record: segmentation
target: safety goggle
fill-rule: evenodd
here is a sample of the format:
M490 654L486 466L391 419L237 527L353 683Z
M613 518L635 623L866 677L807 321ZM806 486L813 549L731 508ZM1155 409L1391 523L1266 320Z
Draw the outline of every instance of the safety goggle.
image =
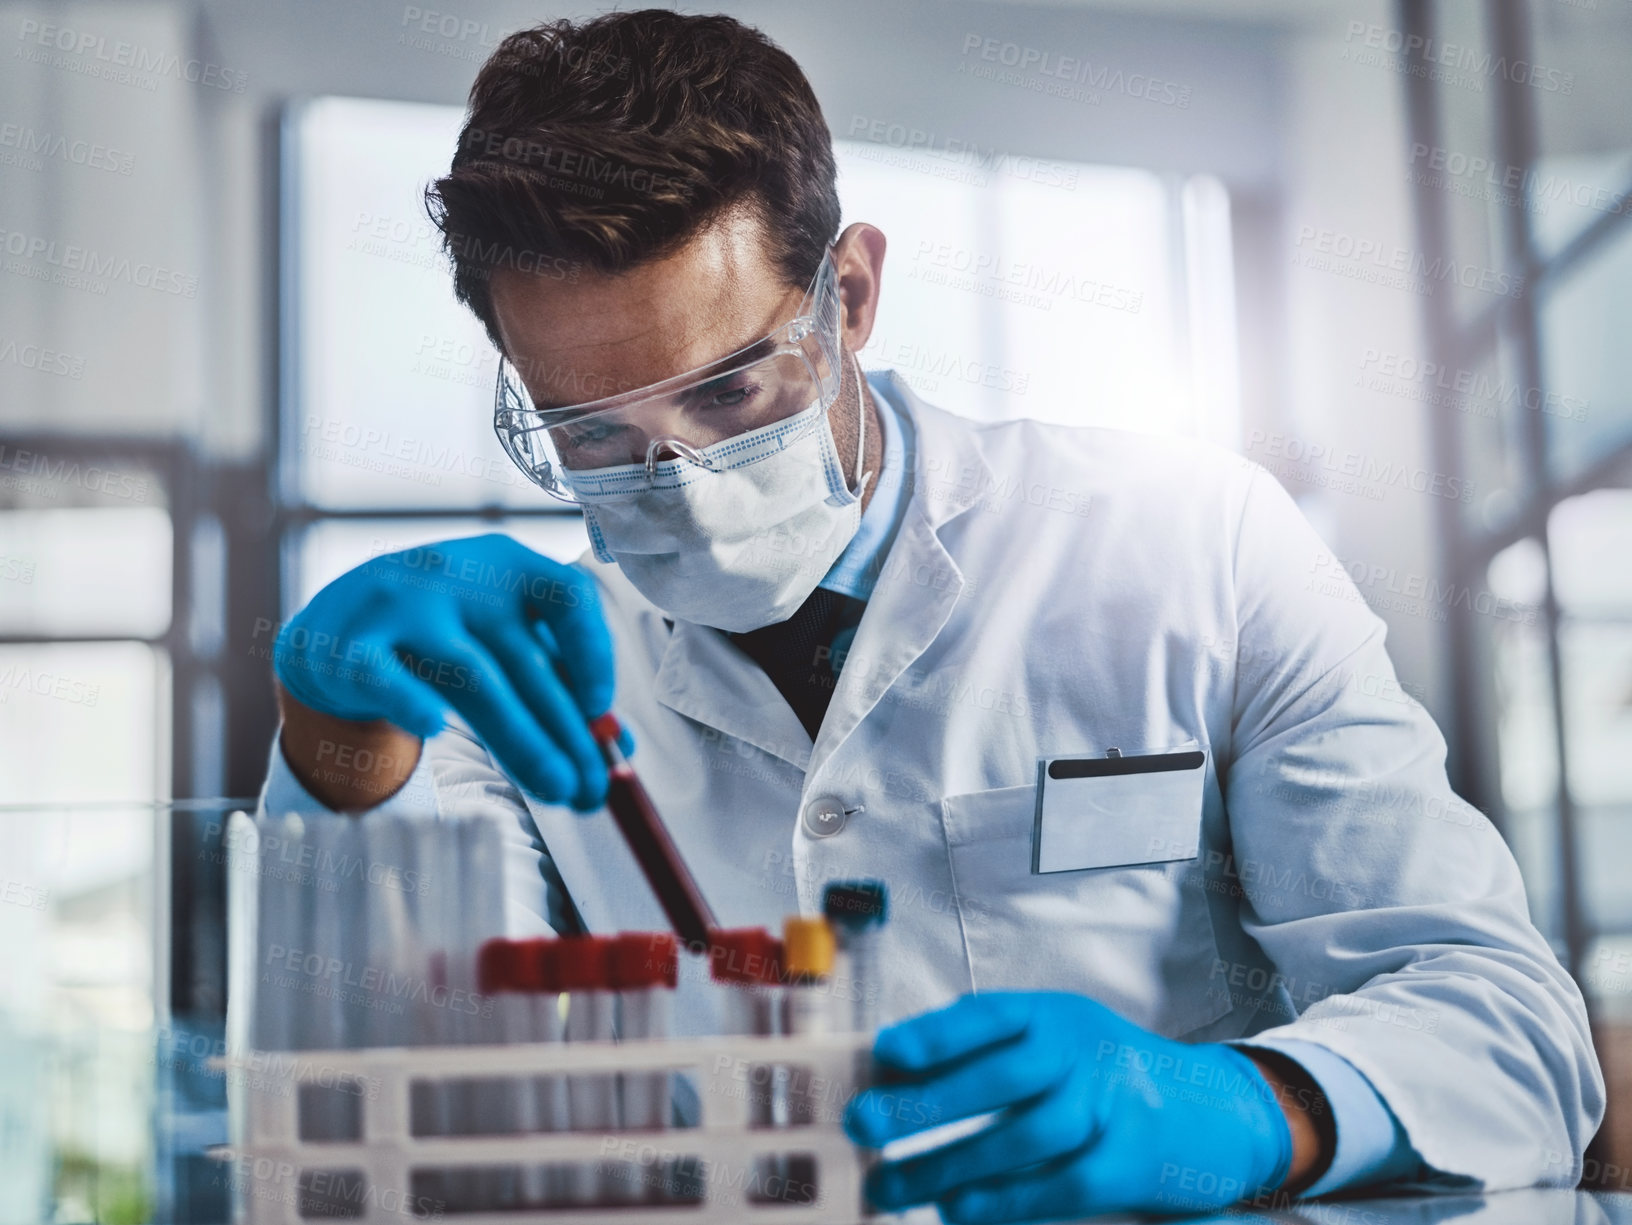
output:
M717 444L793 417L819 401L824 411L834 403L840 386L838 281L831 247L825 252L795 317L758 341L701 367L642 388L566 406L538 409L515 367L501 356L495 393L494 429L507 454L528 477L550 494L569 503L583 501L574 491L574 474L595 475L595 487L605 488L608 480L633 493L650 487L681 461L709 470L723 463ZM542 391L563 378L541 371L531 382ZM812 415L810 426L820 423L820 415Z

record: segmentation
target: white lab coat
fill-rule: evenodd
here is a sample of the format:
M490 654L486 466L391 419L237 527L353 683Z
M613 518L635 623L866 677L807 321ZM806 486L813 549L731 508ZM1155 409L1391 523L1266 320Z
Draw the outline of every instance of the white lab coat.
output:
M1515 860L1490 823L1449 790L1438 728L1398 684L1384 646L1385 629L1277 482L1257 466L1209 445L1024 421L979 426L925 404L890 374L917 427L917 458L908 507L814 744L767 676L716 630L666 620L610 565L582 561L599 582L618 657L616 710L637 737L636 765L724 926L779 926L786 913L817 911L826 880L878 876L890 885L883 1011L887 1020L943 1004L971 989L1060 989L1086 993L1146 1027L1193 1040L1294 1038L1326 1045L1369 1078L1430 1167L1495 1186L1574 1182L1605 1100L1580 993L1531 923ZM1030 872L1038 757L1168 750L1189 745L1208 750L1197 858L1036 876ZM663 929L663 917L610 820L524 800L465 729L454 727L431 739L419 772L443 814L499 808L531 822L590 930ZM545 912L537 844L518 837L509 877L536 918ZM803 807L825 796L855 810L837 835L813 838L799 821ZM691 981L681 1015L699 1029L714 1023Z

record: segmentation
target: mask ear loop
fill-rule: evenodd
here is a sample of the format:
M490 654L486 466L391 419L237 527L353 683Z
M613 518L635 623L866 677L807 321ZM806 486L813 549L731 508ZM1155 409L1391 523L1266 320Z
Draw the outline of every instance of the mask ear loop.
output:
M855 466L860 473L865 455L865 433L868 414L865 378L859 364L859 359L852 350L851 354L858 380L858 391L859 421L857 454ZM860 501L867 483L875 475L870 471L860 476L853 494Z

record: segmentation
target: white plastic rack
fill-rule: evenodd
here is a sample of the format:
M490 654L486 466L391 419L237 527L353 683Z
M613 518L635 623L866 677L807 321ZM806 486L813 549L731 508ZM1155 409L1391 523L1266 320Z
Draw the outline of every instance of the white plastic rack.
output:
M865 1209L860 1185L871 1155L854 1147L839 1127L843 1106L859 1083L874 1036L865 1032L790 1036L737 1035L640 1040L249 1053L211 1061L226 1073L233 1104L233 1145L215 1155L233 1163L235 1218L241 1225L304 1225L314 1218L300 1215L302 1178L339 1171L349 1180L345 1219L363 1225L398 1224L429 1216L488 1225L546 1225L551 1222L593 1221L600 1225L662 1225L680 1221L753 1225L851 1224L879 1218ZM410 1085L437 1081L650 1072L688 1074L697 1086L700 1111L698 1126L639 1131L553 1131L481 1135L413 1135L410 1126ZM697 1160L696 1197L680 1202L628 1202L445 1213L412 1193L414 1171L615 1163L649 1166L657 1153ZM767 1068L796 1068L815 1104L809 1124L786 1127L749 1127L753 1072ZM357 1086L358 1138L338 1141L301 1139L299 1125L299 1084L333 1085L338 1080ZM815 1192L808 1202L755 1200L756 1158L811 1158Z

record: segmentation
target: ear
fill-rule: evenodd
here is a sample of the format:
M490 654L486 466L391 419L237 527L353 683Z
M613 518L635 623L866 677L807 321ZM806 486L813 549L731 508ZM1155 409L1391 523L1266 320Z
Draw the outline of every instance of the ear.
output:
M866 345L874 325L880 293L882 269L886 248L886 238L882 230L868 223L858 221L846 228L834 244L834 260L838 278L841 303L841 341L853 351L859 351Z

